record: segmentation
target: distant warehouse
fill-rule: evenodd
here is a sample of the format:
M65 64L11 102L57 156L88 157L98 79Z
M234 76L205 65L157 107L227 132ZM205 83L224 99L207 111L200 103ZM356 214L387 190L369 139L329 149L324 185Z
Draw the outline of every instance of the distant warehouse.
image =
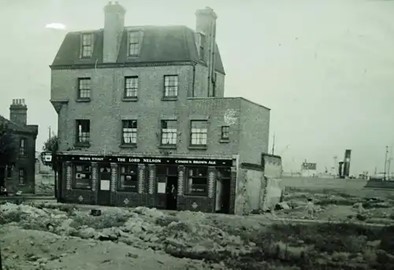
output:
M242 98L224 97L224 85L225 73L216 40L216 15L211 8L196 11L196 31L183 26L124 26L125 9L121 5L109 3L104 9L105 16L104 29L68 33L65 38L51 66L52 74L51 101L58 114L59 151L56 160L59 170L57 189L57 199L62 202L126 206L146 206L167 209L190 210L208 212L241 213L261 208L264 201L266 180L263 173L263 156L270 157L270 163L280 166L280 158L266 155L268 148L270 109ZM271 162L275 157L279 162Z

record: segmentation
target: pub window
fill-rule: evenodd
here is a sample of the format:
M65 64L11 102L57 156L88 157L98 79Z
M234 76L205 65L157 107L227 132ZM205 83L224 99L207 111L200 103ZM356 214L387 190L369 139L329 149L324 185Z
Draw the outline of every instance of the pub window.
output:
M19 185L24 185L25 183L25 178L26 176L25 169L19 169Z
M177 97L178 93L178 75L165 75L164 78L164 97Z
M93 48L93 34L89 33L84 33L86 34L82 34L81 51L81 58L89 58L92 56Z
M125 166L120 166L120 170L119 177L120 177L119 181L118 190L123 191L138 192L138 165L123 165Z
M223 139L228 140L229 138L229 126L222 126L221 129L221 139Z
M176 145L177 141L177 121L175 120L162 120L161 123L161 144L164 145Z
M190 195L207 195L208 189L208 182L207 178L208 172L207 167L190 167L192 168L188 168L188 174L186 186L186 193Z
M130 145L138 143L137 142L137 120L122 120L122 144Z
M126 98L137 97L138 91L138 78L137 76L133 76L131 77L125 77L125 88L124 97Z
M207 121L205 120L192 120L191 123L191 145L206 145L207 143Z
M73 189L91 189L92 187L92 170L90 165L84 164L77 164L74 167Z
M91 87L91 79L89 78L79 78L78 81L78 98L81 99L90 99Z
M20 141L20 145L19 150L20 156L25 156L26 152L25 151L26 143L26 139L22 138Z
M129 32L128 33L128 50L129 56L138 56L140 51L141 35L143 34L139 31L131 31Z
M84 144L88 144L90 140L90 120L76 120L76 128L77 126L76 134L77 134L76 138L76 142L79 143Z

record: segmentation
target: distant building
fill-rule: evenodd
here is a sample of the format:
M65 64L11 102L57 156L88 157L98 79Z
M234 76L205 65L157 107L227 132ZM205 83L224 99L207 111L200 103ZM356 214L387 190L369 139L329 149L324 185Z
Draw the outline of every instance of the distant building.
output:
M10 120L0 116L0 123L5 125L8 130L11 131L15 152L13 160L10 160L7 165L0 165L0 186L5 186L9 192L14 193L12 192L21 191L27 193L34 193L35 160L36 139L38 132L38 125L27 125L27 108L24 99L14 99L10 107Z
M104 30L72 32L67 34L51 66L51 101L58 114L59 151L56 160L59 166L58 199L64 202L111 205L134 206L142 205L160 208L185 209L208 212L242 213L247 203L253 208L258 208L265 184L263 175L262 154L268 152L270 109L243 98L224 97L224 83L225 73L216 41L216 14L209 8L196 11L196 31L183 26L123 26L125 9L118 4L108 4L105 8Z

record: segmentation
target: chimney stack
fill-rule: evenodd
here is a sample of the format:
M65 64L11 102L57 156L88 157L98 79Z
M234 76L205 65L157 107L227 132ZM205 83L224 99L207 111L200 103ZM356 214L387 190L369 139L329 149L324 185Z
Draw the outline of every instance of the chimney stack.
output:
M27 123L27 107L24 99L14 99L13 98L12 103L10 106L10 120L15 123L21 125L25 126Z
M196 11L196 29L197 35L203 34L203 38L197 39L203 42L198 45L203 48L204 55L200 55L200 58L207 64L208 70L208 96L215 96L215 83L216 79L214 66L216 41L216 22L217 16L213 9L209 7L204 8Z
M116 62L120 46L123 31L124 27L124 16L126 11L123 6L122 6L116 1L114 4L111 0L104 8L105 17L104 28L103 53L103 63L112 63Z

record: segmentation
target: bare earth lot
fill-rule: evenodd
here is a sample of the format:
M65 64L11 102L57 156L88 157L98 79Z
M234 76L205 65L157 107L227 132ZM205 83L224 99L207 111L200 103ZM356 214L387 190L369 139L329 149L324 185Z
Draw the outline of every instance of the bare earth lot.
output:
M102 207L102 216L90 216L91 207L44 203L25 205L6 204L0 205L0 242L3 258L4 269L136 269L394 269L394 196L389 192L381 198L369 196L366 192L354 192L355 188L348 188L349 192L339 189L328 188L320 184L318 188L312 188L299 185L295 188L287 188L284 204L272 213L263 213L241 217L237 216L195 213L187 211L179 212L161 211L141 207L130 209ZM305 207L307 198L312 198L315 204L316 216L312 219L306 217Z

